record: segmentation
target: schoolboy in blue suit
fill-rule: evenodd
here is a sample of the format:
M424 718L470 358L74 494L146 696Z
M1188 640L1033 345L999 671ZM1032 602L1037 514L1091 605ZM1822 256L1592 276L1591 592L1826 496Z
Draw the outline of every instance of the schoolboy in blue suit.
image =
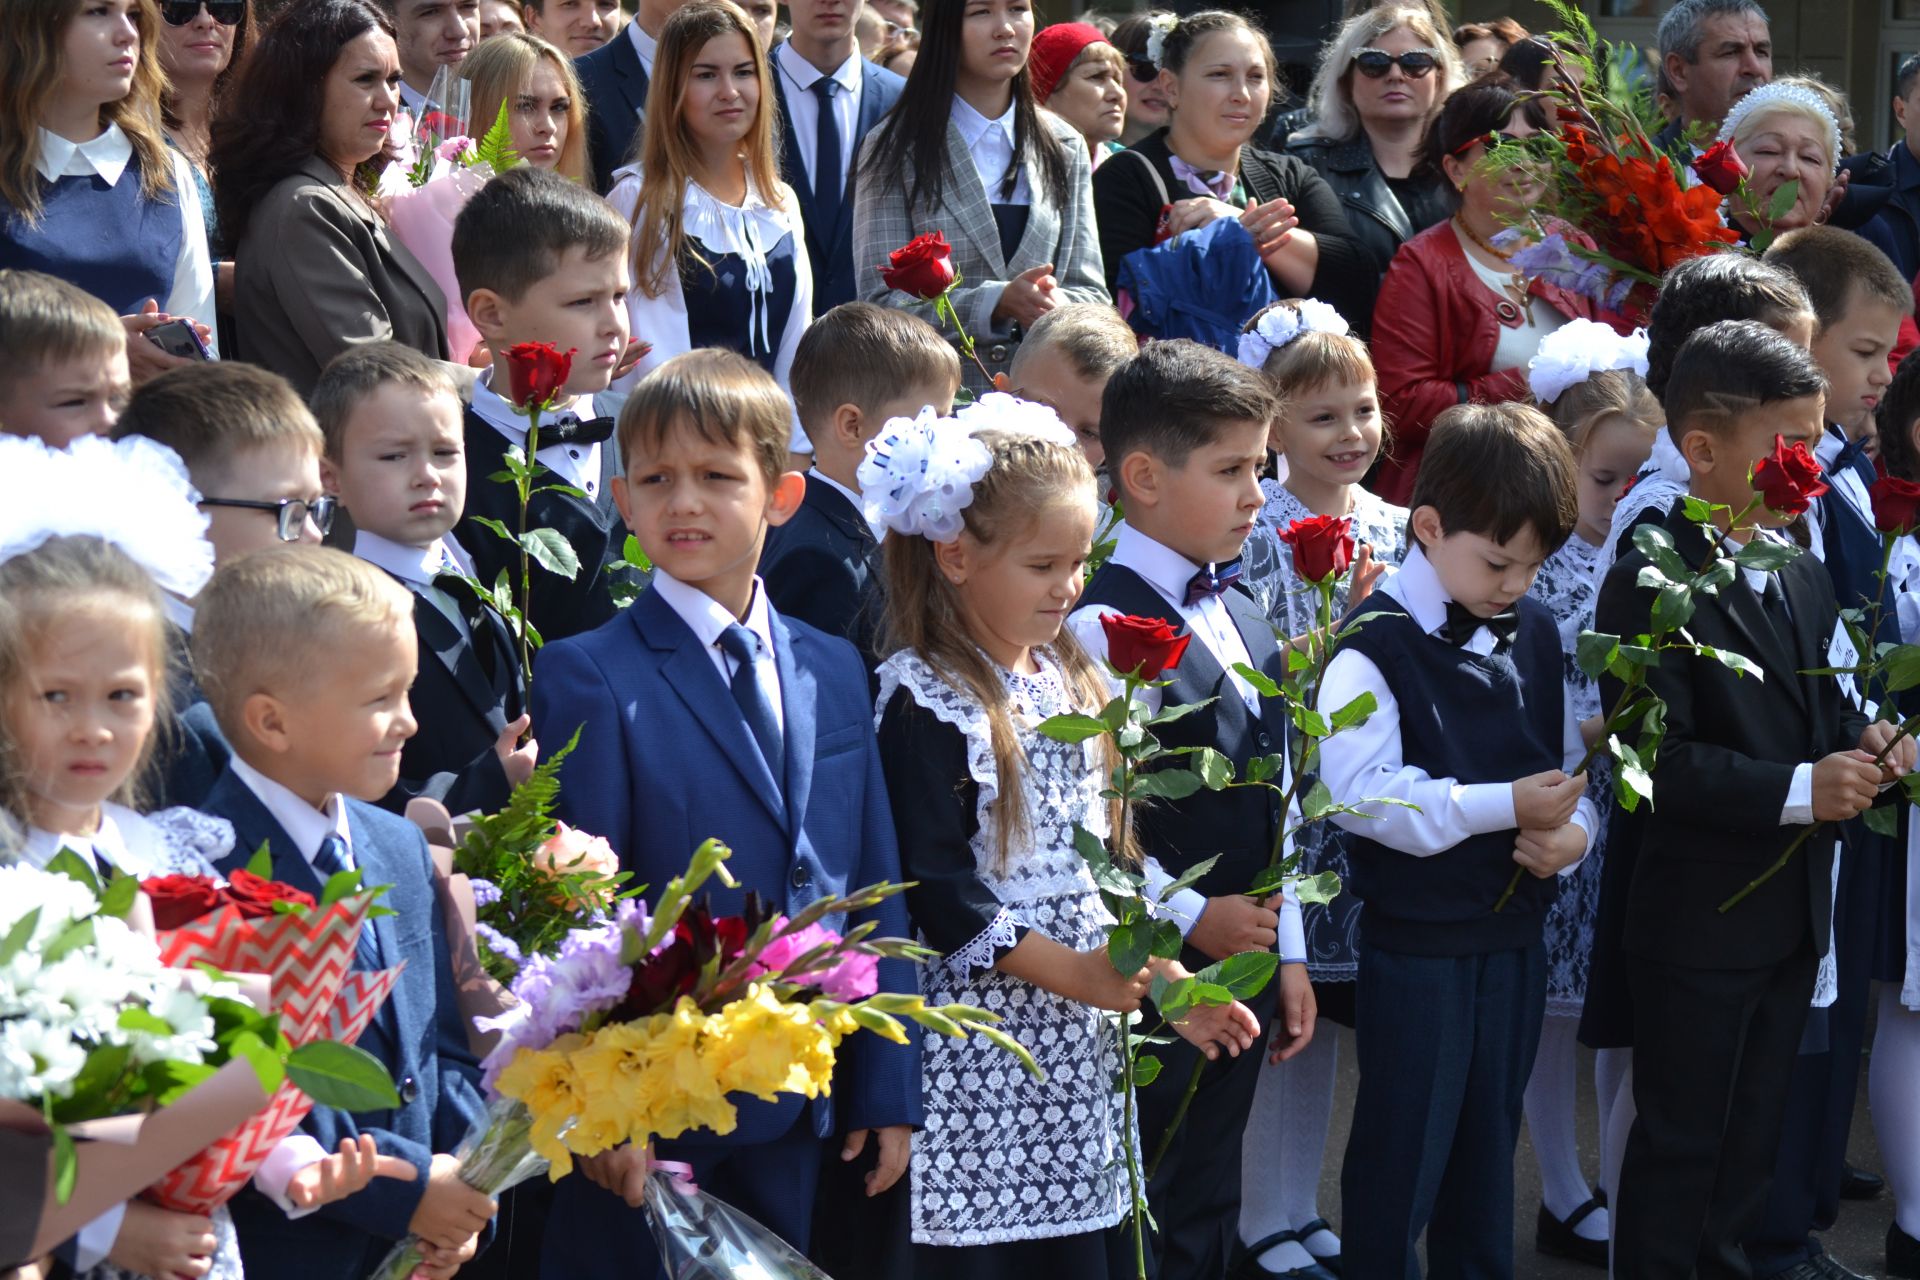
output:
M749 891L790 916L819 898L899 876L898 852L881 772L865 669L852 645L777 614L756 574L766 529L791 517L805 488L802 477L785 469L791 408L772 378L736 353L703 349L672 359L644 380L622 411L619 441L627 472L614 482L614 500L657 570L652 585L624 616L590 633L544 647L536 664L532 712L536 734L582 737L562 771L560 813L569 823L607 838L639 882L659 885L683 869L693 849L710 836L729 844L737 890L712 893L715 913L737 912ZM918 1049L864 1036L851 1041L831 1100L741 1101L738 1129L725 1137L702 1133L659 1145L662 1155L692 1164L699 1185L749 1213L798 1248L806 1249L823 1137L832 1131L834 1102L843 1107L850 1148L880 1141L879 1189L899 1178L920 1113ZM541 1271L551 1278L624 1280L660 1274L639 1203L644 1153L629 1147L582 1162L583 1172L558 1184ZM871 914L882 935L903 936L906 911L896 897ZM912 991L915 977L905 964L882 962L882 988Z
M357 1114L316 1106L301 1126L323 1152L363 1133L374 1135L379 1151L415 1165L414 1182L384 1180L304 1217L250 1189L231 1203L244 1261L253 1274L313 1280L365 1275L398 1240L416 1232L430 1245L424 1272L448 1277L483 1244L495 1209L488 1197L460 1183L452 1151L483 1107L453 987L445 935L425 839L416 827L366 802L386 794L397 778L402 744L415 728L406 697L417 666L412 601L405 589L372 565L332 549L302 548L256 553L222 568L199 598L194 641L195 667L235 754L200 808L234 824L237 848L218 869L230 875L266 844L276 879L318 896L331 873L358 868L365 883L389 885L383 903L395 913L368 921L356 946L356 969L404 967L387 1001L357 1042L387 1067L401 1097L398 1109Z
M852 242L855 166L851 163L865 137L897 102L905 84L904 78L861 56L854 31L859 5L823 5L820 0L789 0L790 36L772 50L773 77L781 118L781 176L799 197L814 280L814 310L817 315L856 297Z

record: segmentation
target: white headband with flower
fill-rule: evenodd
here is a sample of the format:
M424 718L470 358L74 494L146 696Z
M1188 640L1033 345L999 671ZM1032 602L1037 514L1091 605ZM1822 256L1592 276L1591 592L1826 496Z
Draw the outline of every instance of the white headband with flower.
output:
M1842 139L1840 127L1829 104L1817 93L1801 85L1785 83L1769 83L1752 89L1735 103L1725 118L1717 136L1718 141L1731 142L1743 121L1767 108L1789 103L1812 112L1825 123L1828 133L1828 154L1837 166L1842 154Z
M214 572L214 552L206 536L208 522L182 460L172 450L144 437L132 436L116 442L92 435L77 439L65 450L54 450L36 438L0 436L0 563L33 551L55 536L95 536L113 545L143 567L161 588L184 599L197 595Z
M1159 13L1148 18L1148 33L1145 46L1145 58L1157 68L1163 67L1164 47L1166 38L1176 29L1179 20L1177 16L1169 13Z
M1535 399L1544 404L1554 403L1568 388L1584 382L1597 373L1625 369L1644 377L1648 370L1648 335L1643 327L1624 337L1606 324L1576 318L1542 339L1528 366L1529 387Z
M1305 333L1322 332L1345 336L1351 327L1333 306L1309 297L1295 304L1276 304L1262 313L1252 329L1239 335L1238 358L1240 364L1260 370L1273 351L1283 348Z
M988 430L1016 434L1070 448L1077 444L1072 433L1048 407L998 392L988 394L951 417L940 417L931 406L923 407L915 418L890 418L866 448L866 457L857 471L867 521L898 533L951 542L964 528L964 511L972 502L974 488L992 467L992 450L975 436Z

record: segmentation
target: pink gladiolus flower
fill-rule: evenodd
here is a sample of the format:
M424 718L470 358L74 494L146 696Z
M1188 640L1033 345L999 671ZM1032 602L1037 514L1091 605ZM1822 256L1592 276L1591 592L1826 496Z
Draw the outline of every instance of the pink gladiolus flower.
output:
M786 974L788 979L819 988L827 997L843 1002L863 999L877 992L877 956L855 954L841 957L829 967L800 974ZM801 930L776 939L759 955L754 976L780 973L812 950L841 941L840 936L818 924L812 924ZM776 930L786 924L783 916L776 923Z

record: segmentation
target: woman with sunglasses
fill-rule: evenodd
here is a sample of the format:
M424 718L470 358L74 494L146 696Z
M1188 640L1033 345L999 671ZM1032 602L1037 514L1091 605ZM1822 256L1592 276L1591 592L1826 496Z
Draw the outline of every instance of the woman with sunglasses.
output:
M1183 16L1162 41L1160 85L1170 104L1170 124L1103 164L1093 178L1102 256L1111 288L1126 255L1225 217L1235 218L1249 232L1280 296L1312 296L1350 312L1371 286L1374 274L1353 235L1332 189L1303 161L1251 146L1251 139L1264 123L1273 92L1276 64L1265 36L1238 14L1214 10Z
M215 268L217 306L224 312L232 306L233 268L229 252L219 232L209 161L214 107L235 75L256 35L251 0L159 0L160 25L158 50L168 84L161 103L166 142L190 160Z
M285 376L303 396L310 394L324 366L349 345L392 339L440 360L448 357L444 294L423 265L387 230L384 219L364 194L363 168L380 160L399 106L400 66L390 20L368 0L302 0L283 9L268 28L215 117L212 152L222 229L236 247L235 313L239 355Z
M1495 238L1540 199L1543 190L1538 172L1513 160L1513 151L1545 126L1537 99L1524 98L1513 81L1494 73L1452 93L1428 133L1424 164L1444 176L1454 216L1413 237L1397 252L1380 291L1373 329L1372 349L1384 411L1392 433L1373 487L1382 498L1405 505L1411 493L1431 423L1442 411L1457 404L1527 400L1527 366L1542 339L1572 318L1595 319L1592 300L1515 271L1508 259L1520 245L1494 244Z
M1150 55L1155 30L1165 31L1175 20L1175 15L1163 10L1155 9L1125 17L1115 25L1110 38L1113 45L1121 54L1126 68L1126 114L1119 142L1129 148L1168 124L1168 102L1160 86L1160 68Z
M1423 7L1390 2L1375 7L1345 22L1325 50L1309 95L1316 117L1288 140L1286 151L1312 165L1340 198L1347 220L1374 267L1374 289L1366 291L1365 306L1346 314L1357 332L1369 334L1376 291L1399 247L1419 232L1446 219L1449 212L1442 177L1419 164L1426 129L1449 94L1463 81L1457 54Z
M160 19L153 0L8 0L0 6L0 88L7 106L0 114L0 268L33 269L67 280L104 300L122 317L129 334L129 365L136 383L188 361L167 353L143 335L176 316L194 325L203 344L214 346L214 277L198 189L186 158L168 150L158 124L164 80L157 48Z

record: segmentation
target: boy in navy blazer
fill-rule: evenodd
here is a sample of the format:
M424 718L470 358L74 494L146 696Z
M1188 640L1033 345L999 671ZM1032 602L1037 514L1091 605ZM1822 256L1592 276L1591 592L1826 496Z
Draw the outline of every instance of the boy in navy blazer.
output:
M790 382L796 411L815 449L801 505L788 521L769 530L761 565L770 601L784 615L853 641L870 671L877 665L878 621L884 610L878 566L879 541L863 512L858 475L867 444L892 417L912 417L928 406L944 417L950 412L960 378L958 356L931 325L905 312L858 301L835 307L808 327L796 351Z
M460 580L470 575L473 563L451 534L462 513L468 482L460 398L443 365L397 343L358 344L331 362L316 388L312 402L326 441L322 478L353 519L355 556L381 568L410 592L421 661L409 700L419 728L403 747L399 782L381 803L399 813L413 797L430 796L456 815L504 808L512 788L532 774L538 744L520 741L527 729L524 683L513 636L501 615Z
M1240 550L1263 501L1257 477L1265 455L1266 425L1279 409L1262 376L1218 352L1185 340L1150 344L1111 376L1103 394L1100 430L1110 473L1130 516L1111 559L1091 579L1068 625L1097 659L1108 653L1100 615L1115 613L1162 618L1195 636L1166 689L1145 691L1149 701L1208 704L1157 731L1167 747L1219 749L1242 773L1250 758L1283 752L1286 714L1279 700L1263 697L1232 668L1247 663L1277 681L1286 668L1271 627L1250 597L1236 588ZM1188 943L1188 966L1195 969L1244 951L1280 949L1275 1053L1288 1058L1310 1043L1316 1014L1298 905L1290 894L1259 902L1246 893L1266 867L1282 819L1278 799L1262 788L1193 794L1140 815L1139 832L1153 889L1208 858L1219 857L1211 872L1167 902ZM1238 1210L1241 1138L1252 1103L1261 1055L1249 1053L1205 1064L1195 1100L1146 1191L1158 1231L1154 1243L1161 1280L1200 1280L1224 1274ZM1140 1131L1147 1150L1169 1130L1199 1051L1178 1043L1163 1050L1160 1078L1140 1094ZM1133 1266L1130 1233L1115 1232L1116 1266Z
M451 253L469 315L494 357L493 366L478 377L466 418L467 465L472 482L456 534L479 580L491 587L502 570L518 583L520 549L483 523L490 520L516 532L520 515L516 489L499 479L508 449L527 444L527 418L511 405L509 350L520 343L547 343L575 354L558 402L543 414L534 459L542 467L528 511L528 528L553 528L574 549L580 565L572 579L533 564L530 621L546 641L595 628L616 614L615 584L638 584L623 562L625 535L608 495L608 482L618 469L611 441L613 419L597 415L594 397L605 393L626 350L629 324L625 297L630 281L628 224L605 201L558 174L522 167L494 178L465 205L455 224Z
M852 229L856 168L852 163L864 138L897 102L906 82L902 77L861 56L854 28L860 5L818 0L789 0L790 36L772 50L773 77L781 116L781 176L799 197L814 280L814 309L817 314L856 298Z
M379 569L333 549L300 548L256 553L222 568L200 597L193 651L197 672L235 754L200 808L234 824L236 852L218 868L229 875L266 844L276 879L317 896L331 873L357 868L366 884L390 885L382 903L393 912L367 922L356 947L356 969L404 967L388 1000L357 1042L388 1068L402 1101L391 1112L351 1113L316 1106L301 1126L323 1155L342 1139L371 1133L381 1153L402 1158L418 1170L414 1182L386 1181L299 1217L266 1169L231 1205L245 1263L254 1274L315 1280L365 1275L397 1241L414 1232L428 1244L426 1274L445 1279L483 1243L495 1209L489 1198L460 1182L452 1151L484 1107L457 1002L428 850L420 830L366 802L384 796L396 781L403 743L415 728L407 703L416 663L412 598Z
M674 358L644 380L621 412L620 444L627 471L614 485L615 501L657 569L652 585L622 617L591 633L544 647L537 661L532 710L537 734L566 738L581 728L580 745L562 769L560 814L568 823L607 838L638 882L659 885L683 869L693 849L710 836L729 844L738 890L713 892L715 913L735 912L749 891L789 915L819 898L899 876L898 854L880 767L866 673L853 646L775 612L756 571L767 527L788 520L800 503L805 481L785 468L791 408L771 377L735 353L703 349ZM660 1154L692 1164L698 1182L805 1250L824 1136L833 1131L835 1106L856 1152L877 1138L881 1152L877 1190L899 1179L920 1113L917 1041L905 1047L867 1036L851 1043L830 1100L741 1101L739 1128L725 1137L703 1132L660 1145ZM657 1254L638 1208L645 1153L625 1148L581 1162L584 1170L557 1185L541 1273L556 1280L658 1276ZM871 914L883 936L905 934L905 909L896 897ZM883 989L914 990L910 968L882 962Z

